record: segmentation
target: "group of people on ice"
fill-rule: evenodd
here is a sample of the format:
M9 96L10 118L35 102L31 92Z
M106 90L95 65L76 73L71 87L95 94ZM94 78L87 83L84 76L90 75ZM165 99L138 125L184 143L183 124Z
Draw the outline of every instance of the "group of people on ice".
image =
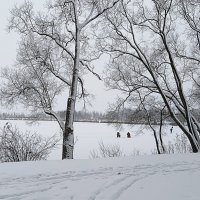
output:
M121 136L120 132L117 132L117 138L120 138ZM127 138L131 138L131 135L129 131L127 134Z
M131 136L130 132L127 132L127 138L131 138ZM120 132L117 132L117 138L120 138L121 136ZM171 134L173 131L173 125L170 129Z

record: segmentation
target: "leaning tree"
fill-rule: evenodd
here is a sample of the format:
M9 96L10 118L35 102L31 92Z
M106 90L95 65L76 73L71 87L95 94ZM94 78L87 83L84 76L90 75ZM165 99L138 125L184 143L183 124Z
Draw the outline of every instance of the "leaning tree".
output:
M187 71L192 67L190 63L176 53L182 52L185 45L187 45L186 38L187 29L184 24L184 20L180 12L180 1L176 0L152 0L146 1L140 0L134 1L124 0L120 0L120 4L112 12L105 15L105 21L102 25L105 31L97 33L98 39L97 46L101 51L109 54L111 58L107 72L107 83L110 88L119 90L123 92L124 97L121 104L125 102L134 104L135 97L138 93L142 95L142 99L150 96L162 102L168 111L170 116L188 138L194 152L198 152L200 148L200 128L199 123L191 111L194 105L190 103L191 92L192 92L190 85L191 78Z

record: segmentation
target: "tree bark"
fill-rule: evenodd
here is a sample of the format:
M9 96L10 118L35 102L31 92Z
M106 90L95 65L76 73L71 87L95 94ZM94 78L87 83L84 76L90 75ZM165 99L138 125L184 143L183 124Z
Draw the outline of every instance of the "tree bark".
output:
M77 93L78 77L79 68L80 56L80 27L76 13L77 13L77 7L76 9L77 3L78 2L75 2L74 7L74 14L76 19L74 20L76 21L75 25L76 30L75 47L74 70L73 68L73 70L72 83L70 88L70 92L67 104L66 118L65 125L65 129L63 135L63 142L62 159L73 159L74 141L74 131L73 126L75 110L75 106Z
M163 142L162 136L162 132L163 120L163 112L162 111L164 110L161 110L161 111L160 115L161 113L160 118L160 122L159 135L160 142L162 150L162 153L165 153L166 152L165 149Z
M153 133L156 144L156 147L158 154L161 154L159 146L159 144L156 132L157 131L153 130Z
M70 93L67 104L66 118L64 134L63 135L63 144L62 159L73 159L74 140L74 135L73 126L75 110L75 106L77 91L78 78L79 64L80 45L79 39L80 35L79 31L78 30L77 37L76 45L75 49L75 53L74 68L73 73L72 84L70 88Z

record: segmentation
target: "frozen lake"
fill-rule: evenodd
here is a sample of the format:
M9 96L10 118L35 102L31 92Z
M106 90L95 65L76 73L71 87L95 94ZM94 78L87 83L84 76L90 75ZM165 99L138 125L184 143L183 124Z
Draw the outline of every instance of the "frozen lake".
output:
M129 155L134 155L138 150L142 154L151 154L155 147L155 143L151 129L147 129L141 125L125 125L121 128L115 128L114 126L103 123L96 123L76 122L74 126L75 141L76 141L74 153L74 159L89 159L91 151L98 148L98 145L101 141L105 144L114 145L116 144L120 146L124 154ZM54 133L61 137L61 133L57 122L53 121L40 121L32 124L28 121L18 120L1 120L0 125L1 129L5 124L6 122L10 122L13 126L17 126L16 127L23 131L29 130L28 131L36 132L44 136L52 136ZM170 132L171 125L165 125L163 132L167 134L163 138L165 144L175 139L175 133L180 133L180 129L178 127L174 127L172 135ZM61 159L61 144L60 147L52 152L49 157L50 160L56 160ZM121 134L121 138L116 138L116 133L118 130ZM127 131L131 133L131 138L127 138L126 135Z

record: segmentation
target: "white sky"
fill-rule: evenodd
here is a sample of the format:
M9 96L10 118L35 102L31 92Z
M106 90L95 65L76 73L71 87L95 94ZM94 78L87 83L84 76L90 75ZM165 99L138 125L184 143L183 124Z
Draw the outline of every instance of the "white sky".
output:
M20 4L24 2L24 0L7 0L1 2L0 11L0 67L10 66L14 63L16 54L17 46L17 44L19 40L19 36L16 34L12 32L13 33L8 33L6 29L6 28L8 24L8 20L10 15L10 11L14 6L16 4ZM100 81L99 82L97 78L92 76L88 76L88 79L84 81L87 87L87 90L95 95L95 99L92 101L93 107L87 107L87 109L91 110L100 111L102 112L106 110L108 103L110 103L114 101L114 97L116 93L117 92L111 91L105 91L104 83ZM64 95L59 99L59 103L56 107L56 110L61 110L66 108L67 96L68 95ZM37 9L41 9L45 4L46 0L32 0ZM102 71L103 69L103 62L99 61L97 67L96 65L97 71ZM76 107L77 110L81 110L83 108L82 104L78 103ZM18 108L13 109L13 111L23 111L23 109L18 107ZM7 111L7 109L1 107L1 111L0 112Z

